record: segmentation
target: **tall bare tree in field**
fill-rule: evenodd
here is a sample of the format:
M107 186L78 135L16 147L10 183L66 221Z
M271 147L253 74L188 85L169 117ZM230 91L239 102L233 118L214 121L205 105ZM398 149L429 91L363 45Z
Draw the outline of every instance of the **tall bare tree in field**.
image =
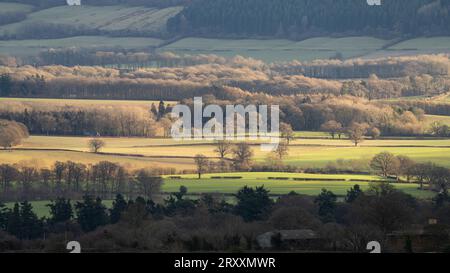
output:
M381 174L384 178L391 174L397 174L400 164L399 159L392 154L388 152L383 152L374 156L370 163L370 167Z
M288 154L288 150L289 148L287 142L280 142L277 147L274 151L279 160L283 160Z
M208 159L203 155L199 154L195 156L194 160L197 168L198 178L199 179L201 179L201 175L205 172L208 166Z
M88 145L91 151L95 153L97 153L107 144L102 140L97 138L93 138L88 141Z
M294 132L291 125L283 122L281 123L280 124L280 128L279 126L280 134L281 138L284 138L286 141L288 145L290 142L294 137Z
M221 159L223 159L232 151L232 147L230 142L224 140L220 140L215 143L216 147L214 151L215 152L218 154Z
M364 123L352 123L348 129L347 132L349 138L355 145L356 146L362 142L364 141L364 137L367 132L368 126L369 128L368 124Z
M251 159L253 155L253 152L249 144L244 142L242 142L237 144L233 150L233 155L234 165L237 170L246 170L250 168L251 163Z

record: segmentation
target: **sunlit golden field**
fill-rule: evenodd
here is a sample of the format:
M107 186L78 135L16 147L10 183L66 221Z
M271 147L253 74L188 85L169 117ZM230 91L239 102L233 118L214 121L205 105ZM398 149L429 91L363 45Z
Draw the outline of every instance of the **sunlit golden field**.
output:
M176 141L171 139L155 138L102 138L106 144L105 148L101 150L101 154L90 153L87 143L90 138L84 137L66 137L32 136L15 149L11 151L0 150L0 163L18 163L22 161L34 162L40 166L50 166L56 161L63 161L70 160L89 164L105 160L120 163L132 169L148 167L172 167L178 170L195 169L193 157L199 153L211 158L216 158L215 147L211 141ZM350 141L345 139L296 139L289 145L289 153L283 163L303 167L322 167L337 160L355 160L367 163L374 154L384 151L388 151L397 155L406 155L419 162L431 161L444 166L450 166L450 139L429 139L367 140L362 143L360 147L354 147ZM265 162L269 152L262 152L258 143L253 143L254 161L259 162Z

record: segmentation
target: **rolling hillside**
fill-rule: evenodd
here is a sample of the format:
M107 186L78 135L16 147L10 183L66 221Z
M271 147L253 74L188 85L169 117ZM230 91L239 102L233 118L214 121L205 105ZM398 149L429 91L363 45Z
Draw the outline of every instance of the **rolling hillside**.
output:
M21 12L28 13L32 11L33 7L30 5L21 4L17 3L4 2L0 2L0 15L3 15L9 13Z
M249 32L244 38L214 31L198 33L187 29L182 33L170 31L171 21L180 19L180 14L192 16L189 1L176 0L164 2L156 1L146 1L145 7L137 5L140 1L117 1L87 2L95 6L84 5L79 7L45 5L41 7L9 2L0 2L0 50L0 54L22 57L33 57L50 48L64 49L69 48L118 51L122 50L145 51L156 48L158 52L173 52L177 54L212 54L225 57L233 57L237 55L259 59L269 63L294 60L307 61L318 59L343 58L365 58L436 53L450 53L450 38L446 36L424 37L402 40L400 36L391 35L384 38L360 35L350 32L341 35L336 33L319 32L312 34L313 38L284 35L256 35ZM113 2L127 5L108 5ZM5 14L19 14L10 18ZM28 3L27 1L9 1ZM212 36L216 38L203 38Z
M160 35L166 31L166 20L181 11L182 7L172 7L161 9L137 7L115 6L105 6L101 7L87 6L74 7L66 6L61 6L38 11L28 15L25 20L12 24L5 25L0 28L0 36L11 38L51 38L66 37L85 34L100 34L104 35L111 34L125 36L139 35L143 36Z

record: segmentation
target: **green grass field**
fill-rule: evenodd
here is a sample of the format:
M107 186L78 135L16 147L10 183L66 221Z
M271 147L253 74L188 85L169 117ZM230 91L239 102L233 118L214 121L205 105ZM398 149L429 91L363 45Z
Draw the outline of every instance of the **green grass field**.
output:
M363 57L366 58L374 58L390 56L397 56L412 55L427 54L446 53L450 53L450 37L441 37L423 37L412 39L406 40L395 44L385 49L381 50L375 51Z
M220 39L186 38L158 49L161 51L170 51L181 54L214 54L226 57L230 57L238 55L260 59L267 62L288 61L295 59L304 61L318 59L327 59L337 54L338 52L342 54L344 58L350 58L365 55L371 52L382 48L389 41L368 37L358 37L336 38L320 37L322 38L313 38L298 42L287 40L256 40L248 39L240 40Z
M77 36L75 37L57 39L25 40L14 40L0 41L0 53L5 54L21 56L28 56L35 55L44 50L51 48L67 48L71 47L89 49L97 49L101 50L118 48L123 49L145 50L151 47L158 47L163 41L159 39L153 38L127 37L117 37L95 36Z
M450 37L433 37L431 38L417 38L404 41L396 44L390 47L389 46L389 50L450 50Z
M273 194L286 194L292 191L302 194L311 195L318 195L323 188L333 191L336 195L345 195L348 189L357 184L361 186L364 190L368 188L369 183L361 181L348 181L350 180L382 180L382 178L377 176L363 175L332 175L314 174L272 173L234 173L222 174L208 174L203 176L201 180L197 179L195 175L183 175L181 179L174 179L166 178L162 191L169 192L177 192L180 186L186 186L189 193L235 193L241 188L246 185L251 187L262 186L266 187ZM422 198L427 198L434 196L434 192L418 190L418 184L395 184L395 187L411 195ZM242 176L242 179L210 179L214 176ZM298 178L319 179L316 181L296 181L292 178ZM269 177L288 177L290 180L270 180ZM320 179L346 179L347 181L320 181Z

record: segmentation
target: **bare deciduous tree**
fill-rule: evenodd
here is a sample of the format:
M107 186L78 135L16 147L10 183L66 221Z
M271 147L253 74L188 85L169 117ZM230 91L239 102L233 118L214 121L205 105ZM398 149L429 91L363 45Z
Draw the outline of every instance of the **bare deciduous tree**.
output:
M92 138L94 139L90 139L88 142L89 147L92 152L97 153L107 144L102 140L97 138Z
M198 178L199 179L201 179L201 175L204 173L208 166L208 159L203 155L199 154L195 156L194 159L197 168Z
M383 176L386 177L391 174L397 174L399 168L400 162L399 164L399 159L392 154L388 152L383 152L374 156L370 163L371 168L378 172Z
M280 136L286 140L287 144L291 143L290 142L294 137L294 132L291 125L283 122L281 123L280 124L280 129L279 127L280 132Z
M356 145L354 146L358 146L358 144L364 141L364 137L366 133L368 128L368 124L364 123L352 123L350 127L348 128L347 132L349 139Z
M322 130L329 133L332 137L334 139L336 134L342 129L342 124L334 120L329 120L331 121L328 121L323 124L322 123L321 130Z
M227 141L223 140L220 140L215 143L216 147L214 151L215 152L219 155L221 159L223 159L231 152L232 148L231 143Z
M253 153L249 144L244 142L242 142L237 144L233 150L233 155L234 165L237 170L246 170L250 168L251 163L251 159L253 155Z

